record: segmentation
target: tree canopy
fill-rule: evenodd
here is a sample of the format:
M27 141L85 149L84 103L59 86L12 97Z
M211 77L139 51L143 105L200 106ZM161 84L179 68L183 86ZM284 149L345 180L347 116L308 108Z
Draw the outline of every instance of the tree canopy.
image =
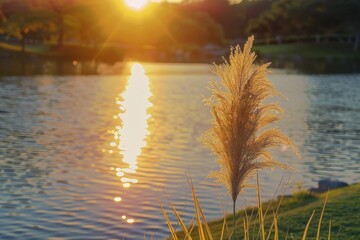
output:
M0 2L1 6L1 10L4 14L4 20L1 20L1 24L7 35L21 39L21 32L25 31L46 30L49 34L51 39L60 47L63 45L64 40L73 42L76 41L86 45L104 43L117 43L131 45L193 44L202 45L208 43L215 43L222 44L224 40L223 32L220 24L210 17L207 13L201 12L191 13L183 5L166 3L155 3L151 4L141 12L136 12L126 8L120 1L111 0L9 0ZM35 20L33 16L37 16Z
M163 2L159 3L151 3L144 9L138 12L130 9L120 0L0 0L0 33L20 39L47 40L61 48L64 41L86 45L98 45L104 43L114 43L128 45L174 46L179 45L204 45L210 43L223 44L225 39L244 39L249 35L254 34L258 39L270 37L315 34L329 35L334 34L347 34L351 38L360 32L360 1L355 0L243 0L233 5L228 0L187 0L179 4Z

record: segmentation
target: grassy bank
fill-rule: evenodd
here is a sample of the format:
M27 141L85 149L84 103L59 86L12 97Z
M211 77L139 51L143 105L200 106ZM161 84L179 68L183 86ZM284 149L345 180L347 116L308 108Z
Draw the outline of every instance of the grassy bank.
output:
M279 210L277 210L281 199L275 201L262 203L264 213L267 209L267 213L264 221L266 230L268 233L274 218L273 213L277 211L278 220L277 218L280 239L301 239L306 225L313 211L315 210L315 214L311 222L306 239L315 239L317 232L321 211L324 203L326 194L312 194L305 192L300 192L292 196L283 198ZM329 225L331 220L331 239L357 239L360 235L360 184L355 184L348 187L338 189L330 191L321 227L321 239L328 239ZM238 211L237 219L236 239L243 239L243 223L246 211L250 221L249 234L251 239L258 239L258 232L259 221L256 215L258 209L249 207L245 210ZM215 221L210 222L209 226L213 235L214 239L220 239L223 223L223 218ZM192 231L193 235L193 239L199 239L196 228ZM228 215L226 223L231 227L232 215ZM179 239L183 239L184 234L179 232ZM226 236L226 230L224 239L228 239Z
M324 44L298 43L293 43L289 44L279 44L257 45L252 48L260 55L258 56L276 58L290 56L299 56L305 58L322 59L326 58L341 59L349 59L360 60L360 51L354 51L351 44L340 44L334 43Z
M281 44L257 45L253 48L257 53L259 62L272 62L271 67L285 69L290 69L311 74L327 74L350 73L356 73L360 72L360 50L356 51L353 50L351 45L347 44L330 43L328 44L320 43L322 44L308 43L292 43L290 44Z

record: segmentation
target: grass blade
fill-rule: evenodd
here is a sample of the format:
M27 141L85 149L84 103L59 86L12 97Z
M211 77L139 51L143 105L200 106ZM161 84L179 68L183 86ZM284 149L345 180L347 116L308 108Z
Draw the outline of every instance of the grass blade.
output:
M247 220L243 219L244 234L244 240L247 240L247 226L246 221Z
M200 204L197 197L196 196L197 205L199 209L199 211L204 222L205 229L209 238L209 240L213 240L213 239L209 226L207 222L204 214Z
M274 213L274 225L275 227L274 240L279 240L279 235L278 226L277 217Z
M226 222L226 217L224 217L224 220L222 228L220 240L223 240L225 230Z
M197 218L198 230L200 239L205 239L205 235L201 219L201 215L199 210L198 203L194 187L191 181L190 183L192 191L193 201L195 210L196 218Z
M326 195L325 201L323 206L319 221L317 232L317 236L316 239L319 240L320 238L320 233L322 220L326 205L328 199L329 191L328 191Z
M302 240L306 240L306 236L308 231L308 229L310 225L310 223L315 213L315 210L314 210L311 216L308 221L303 234Z
M260 186L258 172L257 174L257 190L258 204L259 220L259 222L261 230L261 239L264 240L266 239L265 232L264 222L262 208L261 199L260 190Z
M185 238L187 238L191 240L192 240L191 236L189 234L188 230L186 226L182 220L180 214L179 216L178 212L173 205L173 204L170 203L170 205L180 224L185 234Z
M188 232L189 232L190 237L191 235L191 234L196 225L194 224L196 216L196 214L193 215L195 216L193 216L191 221L190 224L191 227ZM186 239L187 238L183 239L186 240Z
M163 215L165 219L169 229L171 233L172 237L173 240L178 240L176 233L167 215L165 210L164 209L162 205L161 206L161 210L162 208Z

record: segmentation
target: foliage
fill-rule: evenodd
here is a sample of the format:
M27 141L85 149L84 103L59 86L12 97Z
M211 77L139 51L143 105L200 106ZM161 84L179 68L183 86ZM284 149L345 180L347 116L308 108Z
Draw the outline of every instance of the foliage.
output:
M199 1L189 1L186 5L189 11L198 11L206 13L222 26L226 38L234 39L235 38L243 38L248 35L254 34L259 38L264 38L268 36L277 36L275 35L287 36L297 34L330 34L339 33L356 34L359 28L360 4L359 0L300 0L296 1L290 0L244 0L234 4L230 4L226 1L201 0Z
M45 29L47 25L42 19L42 15L35 11L31 11L31 7L28 3L24 2L15 2L16 4L14 6L14 2L7 2L2 5L3 19L3 31L9 36L15 37L21 41L22 45L22 51L24 51L25 45L25 41L28 37L34 40L42 40L48 37L47 36Z
M7 35L14 31L14 27L20 28L25 22L31 26L33 21L31 16L36 15L42 25L40 33L46 36L45 40L51 38L59 46L68 41L77 41L82 44L96 46L106 43L113 42L128 45L178 46L190 44L195 44L199 46L209 43L223 44L224 39L238 39L254 33L259 38L265 38L279 36L285 37L295 35L318 34L328 35L337 34L347 34L350 42L354 43L354 48L358 48L360 40L359 26L360 6L359 0L301 0L297 1L285 0L245 0L241 1L209 0L184 1L180 4L162 2L149 4L146 8L139 12L133 11L124 6L123 1L113 0L0 0L0 12L4 13L0 20L0 32L6 28ZM23 12L23 6L27 6L26 14L22 14L23 20L16 17ZM27 39L33 39L33 35L28 35ZM11 22L6 20L11 18Z
M1 8L0 9L0 34L2 34L4 30L3 27L5 23L6 18L5 17Z
M275 0L270 9L266 9L258 18L252 20L247 27L247 34L256 34L257 36L276 35L326 34L337 33L344 33L355 34L358 30L360 26L360 2L356 0L335 0L331 1L325 0L303 0L299 1L285 0Z
M7 29L8 35L14 35L14 29L22 29L26 24L26 28L33 25L33 21L32 16L37 16L37 22L43 25L41 29L46 31L56 42L59 48L63 45L64 41L75 40L83 44L97 46L103 44L113 43L136 46L148 45L159 46L163 47L165 43L170 46L180 46L184 44L192 44L203 45L209 43L215 43L222 44L224 40L223 34L221 26L212 19L205 13L190 13L179 4L161 3L155 3L151 4L145 9L138 13L129 9L119 1L115 0L40 0L36 1L28 0L15 0L13 1L0 2L0 8L6 11L6 22L1 24Z

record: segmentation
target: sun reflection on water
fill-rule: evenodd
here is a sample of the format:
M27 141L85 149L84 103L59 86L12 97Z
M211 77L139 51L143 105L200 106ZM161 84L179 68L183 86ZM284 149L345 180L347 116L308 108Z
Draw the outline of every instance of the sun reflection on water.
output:
M123 168L118 167L114 169L121 182L123 187L127 189L138 182L134 175L136 172L138 166L137 159L143 149L146 145L146 136L150 133L148 130L148 120L151 116L148 112L148 108L152 105L149 100L150 96L152 95L150 89L150 79L146 76L145 71L142 65L138 63L134 63L131 67L131 76L130 76L125 90L119 97L116 102L119 106L120 113L113 118L115 119L119 118L122 126L117 126L114 132L114 139L110 144L110 146L118 148L123 162L127 164L127 167ZM134 223L134 219L127 219L127 223L131 224Z

